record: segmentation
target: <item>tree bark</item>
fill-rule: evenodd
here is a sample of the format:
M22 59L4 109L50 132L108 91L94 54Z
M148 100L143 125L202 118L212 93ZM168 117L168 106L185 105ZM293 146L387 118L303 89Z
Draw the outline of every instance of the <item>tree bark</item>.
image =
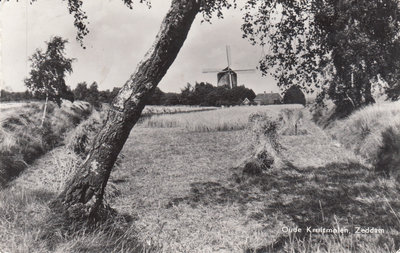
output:
M169 10L161 25L161 27L153 45L139 64L134 72L115 98L109 110L106 122L96 137L89 153L83 164L68 183L58 197L56 202L61 203L62 207L65 211L72 210L73 213L78 209L82 212L84 212L84 216L94 217L102 203L105 188L112 169L117 157L128 137L132 128L138 120L145 105L145 98L152 93L175 59L186 38L194 19L200 8L200 0L173 0Z

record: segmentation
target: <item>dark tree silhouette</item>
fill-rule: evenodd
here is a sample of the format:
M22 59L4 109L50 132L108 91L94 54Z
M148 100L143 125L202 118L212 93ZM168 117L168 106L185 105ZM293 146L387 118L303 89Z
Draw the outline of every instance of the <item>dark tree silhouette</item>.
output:
M76 100L81 100L85 101L89 94L89 90L86 82L79 82L76 87L73 91L75 99Z
M283 102L286 104L300 104L305 105L306 103L306 101L304 93L302 92L300 87L296 85L294 85L285 91L283 98Z

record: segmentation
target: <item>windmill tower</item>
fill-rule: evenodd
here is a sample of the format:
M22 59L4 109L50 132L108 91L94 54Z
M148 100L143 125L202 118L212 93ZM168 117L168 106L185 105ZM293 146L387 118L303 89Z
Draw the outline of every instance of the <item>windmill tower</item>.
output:
M231 53L230 46L226 46L226 50L227 62L228 66L225 69L221 70L211 69L207 69L203 70L203 73L217 73L217 86L227 86L232 89L232 88L237 87L237 73L235 72L253 72L256 70L254 69L241 69L235 70L231 69Z

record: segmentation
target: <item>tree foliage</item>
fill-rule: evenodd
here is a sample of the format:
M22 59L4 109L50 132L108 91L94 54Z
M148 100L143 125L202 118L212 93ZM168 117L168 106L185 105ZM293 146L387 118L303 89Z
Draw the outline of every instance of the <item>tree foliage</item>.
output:
M74 59L65 57L65 45L68 41L58 36L51 38L49 42L46 42L47 48L44 53L41 49L37 49L30 59L31 63L31 70L28 78L25 79L25 84L30 91L43 95L54 101L60 106L61 102L61 97L73 101L73 96L70 88L66 85L65 80L66 73L72 73L72 63Z
M260 68L264 73L272 73L281 87L288 87L295 84L303 87L308 92L312 92L317 88L327 95L338 105L347 100L355 108L373 102L371 91L371 84L379 79L388 83L389 88L393 87L399 78L398 69L400 58L400 43L399 36L400 27L399 2L395 0L381 0L377 1L363 0L318 0L302 1L292 0L286 1L268 0L266 1L248 1L245 7L247 11L242 28L245 37L249 38L253 43L268 44L270 48L269 54L261 61Z

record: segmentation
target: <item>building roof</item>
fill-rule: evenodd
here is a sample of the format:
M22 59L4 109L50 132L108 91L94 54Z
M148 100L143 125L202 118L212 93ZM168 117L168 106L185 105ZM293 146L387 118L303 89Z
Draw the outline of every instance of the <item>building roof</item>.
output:
M242 101L242 105L243 104L247 105L251 103L251 102L247 97Z
M258 94L254 100L255 102L260 101L261 103L272 104L276 101L281 101L281 95L278 93L260 93L262 94Z

